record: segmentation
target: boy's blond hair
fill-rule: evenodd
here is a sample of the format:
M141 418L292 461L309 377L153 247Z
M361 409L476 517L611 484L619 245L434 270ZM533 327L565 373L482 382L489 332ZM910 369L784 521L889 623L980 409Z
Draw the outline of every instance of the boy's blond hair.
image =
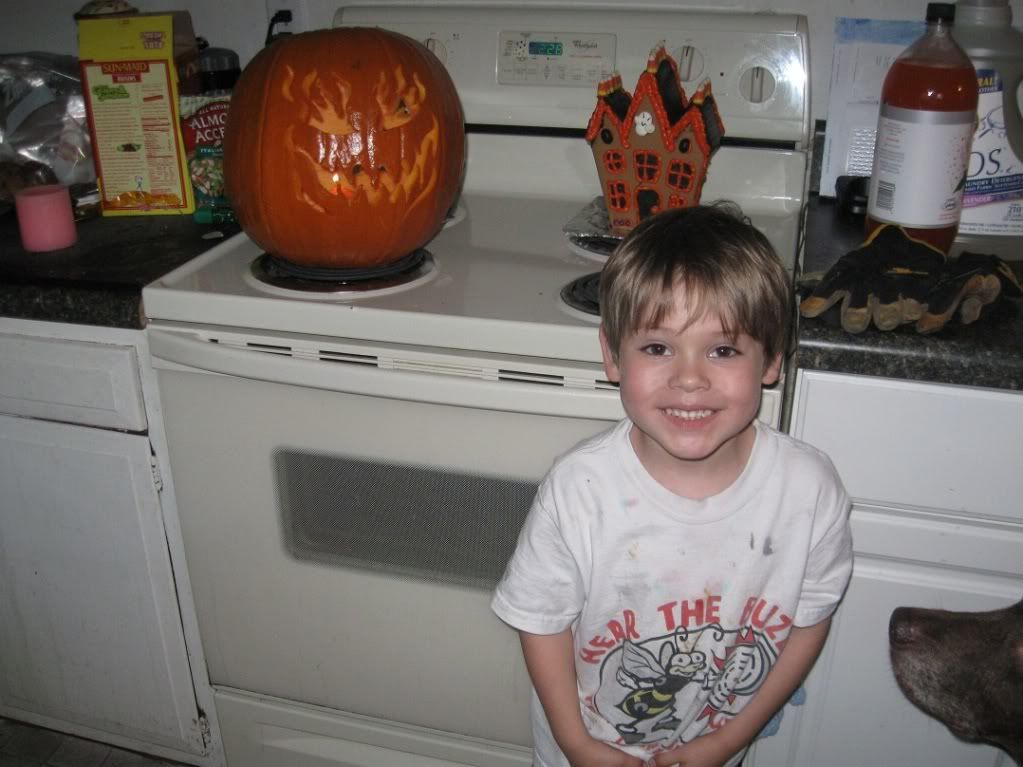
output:
M726 334L734 338L743 332L763 345L767 365L787 348L793 303L791 279L767 238L744 217L737 206L728 202L665 211L642 221L627 235L605 265L600 280L600 310L602 327L615 360L625 337L641 329L658 325L675 307L676 290L686 290L691 322L709 310L719 315Z

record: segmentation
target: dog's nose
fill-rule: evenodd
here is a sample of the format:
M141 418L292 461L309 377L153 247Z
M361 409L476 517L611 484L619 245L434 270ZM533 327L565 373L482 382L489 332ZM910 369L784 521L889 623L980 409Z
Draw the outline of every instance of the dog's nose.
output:
M891 614L889 625L889 639L892 644L911 644L919 638L919 630L912 618L913 612L911 608L903 607L898 607Z

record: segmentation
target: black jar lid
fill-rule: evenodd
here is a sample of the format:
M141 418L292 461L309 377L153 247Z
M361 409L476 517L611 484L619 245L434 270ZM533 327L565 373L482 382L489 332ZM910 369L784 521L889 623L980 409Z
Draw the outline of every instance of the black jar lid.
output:
M241 72L239 57L234 51L226 48L206 47L201 50L199 60L203 92L232 90Z

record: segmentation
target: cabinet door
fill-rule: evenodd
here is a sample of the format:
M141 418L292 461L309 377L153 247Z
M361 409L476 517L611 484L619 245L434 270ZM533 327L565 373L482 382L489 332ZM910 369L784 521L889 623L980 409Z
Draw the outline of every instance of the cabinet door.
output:
M204 744L183 636L158 495L152 472L148 437L16 417L0 416L0 713L41 723L70 723L133 740L201 754Z
M831 457L852 498L864 504L930 511L952 517L1023 524L1023 476L1020 471L1020 439L1023 432L1023 393L813 371L798 371L791 429L793 435L823 450Z
M898 689L890 667L887 627L893 609L903 605L970 611L995 609L1018 601L1023 583L1023 528L1018 500L1021 490L1016 444L1023 421L1023 396L1015 393L816 372L798 372L792 434L828 452L854 500L852 519L855 558L852 582L834 620L828 644L806 682L806 705L787 708L778 734L757 743L748 767L922 765L932 767L1006 767L1012 762L998 748L959 741L942 724L917 710Z
M887 765L942 767L1007 767L1012 763L998 748L959 741L940 723L917 710L899 691L890 668L887 628L891 611L903 605L965 610L984 610L1002 607L1018 599L1017 586L1003 579L904 563L876 560L858 554L852 583L835 618L827 645L806 683L806 703L800 707L787 706L778 734L757 742L747 767L790 767L794 765L826 765L830 767L877 767Z

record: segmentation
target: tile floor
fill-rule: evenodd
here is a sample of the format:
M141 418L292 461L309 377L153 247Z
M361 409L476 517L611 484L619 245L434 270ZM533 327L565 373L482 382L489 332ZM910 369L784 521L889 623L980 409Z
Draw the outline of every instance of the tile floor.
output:
M14 721L0 717L0 767L180 767L176 763L146 756L114 747Z

